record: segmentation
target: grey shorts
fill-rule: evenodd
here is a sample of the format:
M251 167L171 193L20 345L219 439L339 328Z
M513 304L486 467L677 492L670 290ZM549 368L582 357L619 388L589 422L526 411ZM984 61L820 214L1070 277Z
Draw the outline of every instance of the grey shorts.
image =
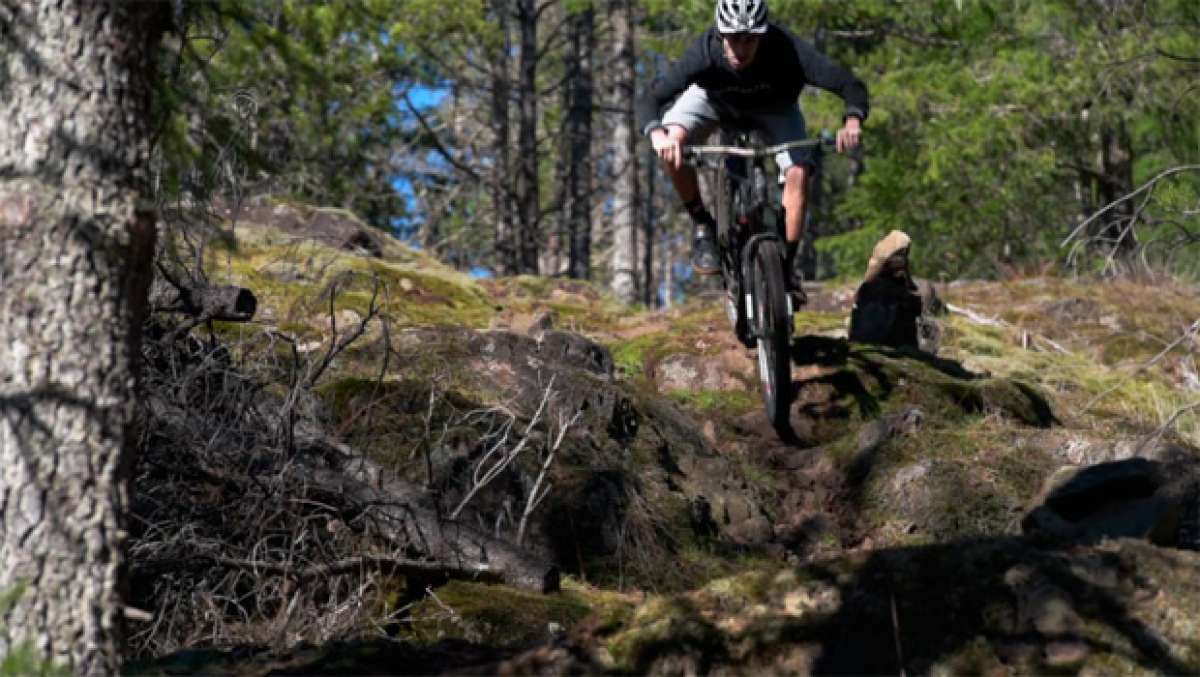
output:
M693 83L678 97L662 118L663 126L678 125L687 130L689 141L693 143L701 142L717 129L722 118L727 116L708 97L704 89ZM763 132L769 145L801 140L807 138L805 121L797 103L777 109L738 111L736 116L747 121ZM794 165L815 166L815 150L801 147L778 153L775 158L782 179L787 168Z

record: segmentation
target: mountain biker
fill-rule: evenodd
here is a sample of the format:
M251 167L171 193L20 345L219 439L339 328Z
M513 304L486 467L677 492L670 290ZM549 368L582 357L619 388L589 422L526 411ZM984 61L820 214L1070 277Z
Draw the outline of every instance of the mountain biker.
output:
M715 25L700 35L638 101L638 115L643 133L648 135L694 225L692 265L699 274L719 274L719 261L715 240L715 220L703 204L695 169L682 163L681 147L691 139L702 140L724 122L743 122L761 130L771 145L805 139L805 122L796 100L807 83L838 94L845 102L844 121L835 138L838 152L858 146L862 124L869 112L867 87L846 68L831 61L788 30L768 21L766 0L716 0ZM775 157L784 182L782 202L785 210L786 285L801 304L804 297L794 259L803 231L807 182L815 162L815 150L804 148L781 152ZM671 99L675 101L660 119L658 114Z

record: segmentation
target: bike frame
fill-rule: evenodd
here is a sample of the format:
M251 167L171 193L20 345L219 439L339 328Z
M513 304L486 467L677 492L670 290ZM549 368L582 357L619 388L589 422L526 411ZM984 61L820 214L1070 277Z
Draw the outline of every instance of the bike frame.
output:
M714 170L716 181L719 235L723 281L727 291L726 310L736 336L746 347L758 347L759 371L768 417L781 435L789 435L788 408L791 397L791 350L793 309L790 295L785 292L783 212L771 202L764 158L790 149L808 147L821 148L829 139L816 138L764 147L751 144L745 131L738 131L739 145L689 146L684 149L684 159L697 168ZM765 210L775 210L775 224L768 224L764 217ZM742 172L731 167L730 158L740 160Z
M802 148L826 149L833 146L834 142L831 135L825 133L817 137L767 146L750 144L726 145L690 145L683 149L685 161L700 169L712 169L719 179L723 174L733 179L732 193L736 194L744 182L752 181L755 167L761 167L764 160L784 151ZM739 315L751 316L752 312L746 305L748 301L744 292L752 259L761 243L768 240L784 245L782 214L782 209L774 230L766 230L767 223L748 223L749 238L741 244L738 252L733 252L738 258L733 282L738 290ZM769 191L764 190L762 195L756 195L756 203L745 211L752 211L756 208L777 208L770 201ZM742 175L730 170L726 163L727 158L745 159L747 171ZM750 136L745 130L729 129L721 132L742 137ZM752 334L737 337L749 347L757 337ZM788 299L789 316L795 311ZM733 195L718 197L718 201L724 199L734 199ZM720 233L725 238L731 238L731 233ZM731 221L740 215L733 214ZM727 289L731 280L726 280ZM724 182L717 180L718 186Z

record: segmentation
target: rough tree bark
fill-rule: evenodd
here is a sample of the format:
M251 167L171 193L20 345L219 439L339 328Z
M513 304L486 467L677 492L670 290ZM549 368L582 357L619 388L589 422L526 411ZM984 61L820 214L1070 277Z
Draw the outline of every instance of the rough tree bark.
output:
M82 675L118 670L122 637L121 572L123 568L121 516L126 500L124 463L134 399L138 329L144 311L154 245L154 217L138 202L150 137L148 120L153 56L171 5L95 0L5 0L0 3L0 249L0 591L23 591L0 621L0 656L22 644Z
M1132 145L1126 125L1122 119L1105 126L1100 131L1099 190L1102 205L1107 205L1129 194L1134 189L1133 174L1133 156ZM1099 235L1105 247L1116 251L1117 258L1124 259L1132 255L1137 246L1136 234L1131 224L1134 212L1133 201L1126 200L1113 209L1101 223Z
M647 308L655 308L657 299L654 270L655 266L654 245L656 238L656 224L654 198L654 191L656 175L656 167L655 158L651 151L647 154L645 180L646 194L643 199L644 212L642 219L643 232L642 243L642 270L641 289L642 301Z
M572 18L570 32L570 51L575 58L572 64L567 128L569 148L566 213L570 240L569 275L577 280L590 278L591 254L591 208L592 158L591 154L594 87L593 82L593 58L595 43L595 10L590 6Z
M634 104L636 75L636 59L634 40L633 6L631 0L610 0L609 11L614 49L613 62L616 73L611 106L619 111L613 133L613 247L610 262L612 291L620 302L633 305L638 299L636 273L637 260L638 198L638 180Z
M500 48L490 53L491 73L491 83L492 129L494 141L494 159L491 178L491 189L494 223L495 266L500 275L512 275L518 272L517 244L513 220L509 187L509 176L510 158L509 154L510 128L509 124L510 82L509 0L494 0L492 4L494 19L502 36Z
M518 246L519 272L537 275L538 271L540 204L537 134L538 114L537 110L538 90L536 81L538 56L537 30L538 12L536 0L515 0L520 46L518 85L518 169L516 197L519 227Z

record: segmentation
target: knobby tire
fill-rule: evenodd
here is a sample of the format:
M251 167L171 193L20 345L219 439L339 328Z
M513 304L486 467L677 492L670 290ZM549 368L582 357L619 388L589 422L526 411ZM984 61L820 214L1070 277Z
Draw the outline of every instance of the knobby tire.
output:
M754 309L754 324L758 347L759 372L767 415L773 427L780 431L790 430L788 418L791 395L791 368L789 316L782 266L782 256L777 242L769 240L758 244L750 261L751 269L749 273Z

